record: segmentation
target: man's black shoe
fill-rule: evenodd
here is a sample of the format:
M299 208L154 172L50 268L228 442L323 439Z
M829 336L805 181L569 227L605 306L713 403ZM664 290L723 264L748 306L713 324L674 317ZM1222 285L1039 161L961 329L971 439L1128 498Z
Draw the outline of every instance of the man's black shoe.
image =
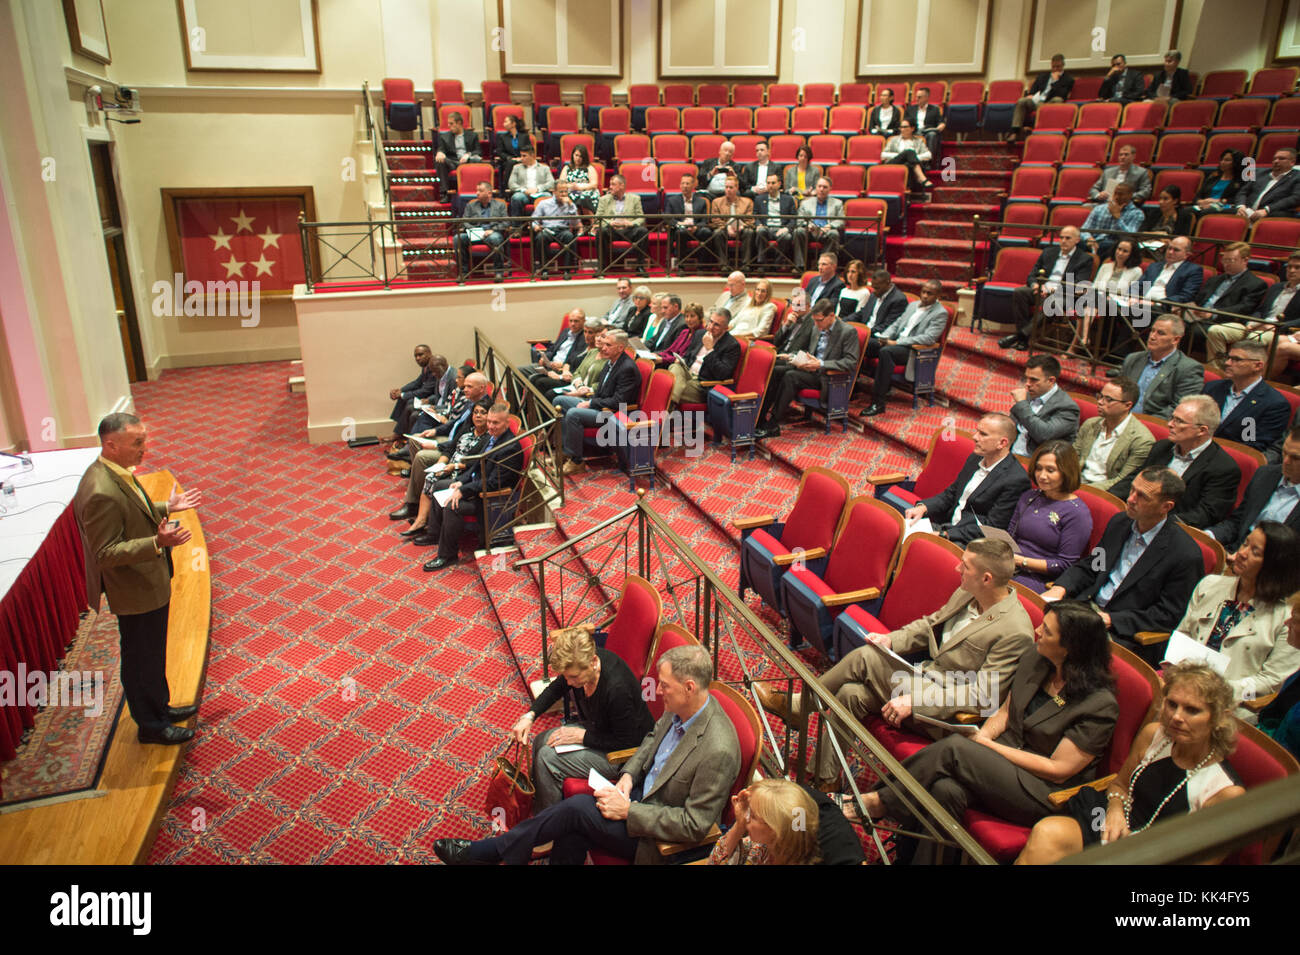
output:
M1004 349L1008 349L1016 347L1022 340L1018 334L1010 334L998 340L998 347Z
M137 738L140 743L149 744L176 745L190 741L195 735L193 729L177 726L167 726L161 730L155 731L138 730Z
M395 511L390 512L388 516L390 520L409 520L414 518L418 512L417 506L409 503L405 503Z
M883 414L886 410L885 405L880 403L873 403L866 408L860 413L861 417L873 417Z
M761 439L769 439L781 436L781 429L779 425L772 424L767 426L756 429L755 436Z
M397 451L391 451L387 453L387 459L397 461L411 461L411 456L409 447L405 447Z
M170 722L174 723L178 723L188 719L196 715L199 708L198 703L183 707L167 707L166 713Z
M423 565L423 570L427 572L439 571L457 563L457 559L445 559L440 557L429 561Z
M437 839L433 844L433 850L440 860L447 865L485 865L469 859L469 848L472 842L464 839Z

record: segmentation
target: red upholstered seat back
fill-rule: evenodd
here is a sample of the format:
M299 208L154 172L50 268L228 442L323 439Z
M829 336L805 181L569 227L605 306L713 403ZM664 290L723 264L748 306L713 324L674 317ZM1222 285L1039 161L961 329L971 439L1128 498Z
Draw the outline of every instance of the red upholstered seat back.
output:
M1271 104L1267 99L1237 99L1227 101L1222 104L1215 125L1218 130L1246 130L1263 126Z
M798 107L792 110L791 123L791 132L797 134L808 136L823 133L826 129L826 109L821 107Z
M1066 167L1061 170L1052 195L1053 199L1059 201L1081 201L1087 197L1088 193L1098 174L1098 170L1092 166L1083 168ZM1083 214L1086 218L1086 209Z
M1014 103L1024 95L1025 89L1023 81L1017 80L996 80L989 84L987 104L999 104Z
M727 107L719 110L717 122L717 127L720 132L727 135L748 134L752 128L753 114L751 109L740 107Z
M1238 723L1236 746L1227 761L1240 778L1243 786L1248 790L1296 773L1298 769L1295 758L1272 739L1253 727ZM1225 860L1225 864L1262 864L1270 858L1281 836L1275 836L1263 842L1252 844L1234 853Z
M764 106L764 90L762 84L736 84L732 89L732 106L755 109Z
M682 110L681 117L681 127L683 132L688 134L699 133L713 133L716 125L716 114L713 109L706 107L687 107Z
M434 96L436 104L455 103L466 103L462 81L457 79L434 80Z
M383 94L385 103L400 102L413 102L415 98L414 91L414 84L412 80L403 78L387 78L382 81Z
M1168 107L1163 103L1155 102L1134 102L1125 107L1120 124L1120 130L1151 130L1163 127Z
M710 694L714 702L718 704L731 722L736 732L740 754L740 770L731 790L733 796L747 786L753 776L761 752L762 738L759 717L748 700L733 688L715 680L710 687ZM723 824L729 825L735 820L729 799L722 815Z
M700 107L711 107L715 109L729 106L729 91L725 84L701 84L697 89L697 102Z
M1136 153L1134 163L1145 166L1151 162L1156 146L1156 138L1154 134L1148 133L1127 133L1115 136L1112 141L1108 162L1112 164L1118 162L1118 156L1121 149L1126 146L1132 146Z
M1248 95L1264 95L1285 96L1290 94L1296 86L1297 76L1300 71L1295 67L1284 67L1280 68L1259 69L1254 73L1248 91Z
M663 87L663 102L665 107L685 108L695 105L695 90L690 84L670 84Z
M1087 486L1081 486L1076 492L1088 508L1092 516L1092 529L1087 550L1091 552L1098 544L1107 525L1113 516L1124 509L1124 503L1108 492Z
M617 654L639 680L646 675L649 658L661 613L661 600L659 594L648 581L636 575L628 575L625 579L616 616L609 628L605 648Z
M613 107L612 88L609 84L599 83L595 84L583 84L583 102L586 107Z
M601 108L598 115L598 125L601 132L605 134L625 134L630 132L631 112L627 107L615 107L611 106Z
M1246 70L1220 70L1208 72L1203 79L1201 91L1199 95L1203 97L1229 97L1241 94L1244 90L1248 75Z
M629 107L646 107L657 106L660 101L660 91L657 84L634 84L629 86Z
M795 84L770 84L767 89L767 102L769 106L792 109L798 105L799 97L799 86Z
M652 106L647 108L645 118L647 133L653 135L663 133L677 133L680 129L680 110L667 106Z
M893 507L869 497L861 496L850 501L822 579L833 592L840 593L871 587L884 590L904 529L902 517Z
M719 152L719 147L726 139L722 135L710 132L693 135L690 141L691 148L690 153L691 162L700 165L709 159L716 158ZM691 128L684 124L684 132L691 132Z
M650 416L666 412L668 407L674 382L672 374L665 369L659 369L652 372L643 395L639 410Z
M804 85L803 94L803 106L815 106L832 107L835 102L835 86L831 83L810 83Z
M1035 132L1025 140L1021 162L1022 165L1052 165L1060 162L1064 154L1066 138L1063 134L1057 133Z
M1119 713L1109 747L1099 760L1097 772L1100 776L1118 772L1129 754L1133 741L1141 729L1152 717L1152 705L1157 693L1158 679L1151 667L1126 649L1113 644L1110 671L1114 680Z
M1109 102L1083 104L1080 108L1074 126L1075 131L1082 131L1115 130L1118 126L1123 108L1121 104Z
M933 534L915 533L905 540L897 571L886 593L880 609L879 619L887 628L896 629L917 618L938 610L961 584L958 567L963 551L959 546Z
M867 183L867 192L874 194L885 193L890 194L903 194L907 188L907 168L899 165L875 165L868 168Z
M1108 136L1100 135L1085 135L1071 138L1064 160L1066 164L1073 166L1087 166L1092 167L1099 166L1104 162L1110 146L1110 140Z
M648 359L637 358L635 362L640 378L640 387L638 393L638 406L642 405L650 383L651 378L655 369L655 363Z
M555 82L535 82L532 86L532 98L535 106L554 106L562 103L560 84Z
M973 436L967 432L958 430L938 429L932 438L926 461L918 478L913 492L921 499L938 494L953 482L968 458L974 451Z
M847 482L841 477L824 468L815 467L805 470L795 503L786 519L780 542L789 550L823 548L829 552L838 523L849 495Z
M1237 464L1241 472L1236 498L1236 504L1240 504L1245 488L1257 469L1264 464L1263 455L1248 446L1229 440L1215 437L1215 442L1227 452Z
M1207 129L1213 126L1217 105L1214 101L1203 99L1180 101L1172 106L1168 118L1166 129L1193 130Z
M1056 178L1055 168L1021 166L1014 172L1009 194L1010 200L1019 198L1039 201L1051 195Z
M867 165L880 163L885 143L884 137L877 135L860 135L849 138L847 162Z
M776 357L775 349L765 343L755 342L753 347L747 349L742 358L740 371L734 389L736 394L756 393L760 395L764 394Z
M864 127L866 115L865 109L859 105L839 105L830 109L828 127L830 133L845 134L856 134L861 132Z
M1002 248L998 253L990 282L1023 285L1040 253L1040 249L1021 247Z
M1010 585L1018 597L1022 606L1026 612L1034 629L1038 628L1041 623L1045 612L1046 606L1042 599L1034 592L1013 580Z
M1034 128L1036 132L1050 132L1067 131L1073 128L1076 121L1078 108L1070 103L1048 103L1043 105L1036 111Z

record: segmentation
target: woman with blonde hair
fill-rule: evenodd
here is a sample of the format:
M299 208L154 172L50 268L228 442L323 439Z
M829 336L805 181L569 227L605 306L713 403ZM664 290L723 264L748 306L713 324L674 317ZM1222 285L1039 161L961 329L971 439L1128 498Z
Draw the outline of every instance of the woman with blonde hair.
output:
M1233 691L1227 682L1204 664L1177 664L1164 669L1164 696L1157 721L1144 726L1134 741L1126 762L1103 792L1085 785L1065 805L1064 814L1048 816L1036 824L1016 864L1047 864L1079 852L1089 845L1111 842L1141 833L1156 822L1183 813L1196 811L1245 794L1237 775L1225 761L1234 748Z
M550 634L549 668L557 674L511 729L511 736L520 743L526 743L535 719L563 700L563 725L538 736L533 743L532 777L535 788L534 813L561 801L564 778L585 777L592 768L608 779L616 779L619 771L606 758L607 752L639 746L654 725L639 682L617 654L596 646L590 625L557 630Z
M771 778L758 781L731 798L736 822L715 845L708 864L757 865L814 865L820 860L818 836L820 811L812 798L802 787L784 778Z

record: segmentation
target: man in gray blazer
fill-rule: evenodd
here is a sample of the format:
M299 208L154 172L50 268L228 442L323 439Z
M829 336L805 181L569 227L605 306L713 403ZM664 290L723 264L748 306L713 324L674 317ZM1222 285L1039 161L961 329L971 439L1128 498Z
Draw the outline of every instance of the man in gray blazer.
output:
M922 286L918 302L910 303L896 321L868 340L867 357L877 360L871 405L860 413L865 418L884 413L894 371L898 365L906 366L913 345L934 345L941 339L948 320L948 312L937 302L941 284L932 278Z
M857 331L836 317L834 303L829 297L818 300L811 310L813 329L806 356L797 364L792 360L795 356L782 352L773 368L760 413L756 436L767 438L779 436L781 423L794 396L802 389L819 387L824 401L828 385L827 372L855 373L859 365L860 353Z
M1120 375L1135 381L1139 388L1139 397L1133 408L1134 412L1167 418L1182 399L1202 392L1204 381L1204 370L1201 364L1180 351L1178 346L1183 336L1185 328L1182 318L1173 314L1164 314L1155 319L1148 334L1147 349L1128 355L1121 364Z
M1133 187L1132 201L1140 205L1151 196L1152 182L1149 171L1136 163L1136 150L1132 145L1121 146L1117 158L1118 164L1104 168L1098 179L1090 189L1087 202L1105 202L1109 200L1112 187L1115 183L1126 182Z
M845 224L842 201L830 195L831 184L828 178L820 177L817 181L814 195L804 199L798 206L798 224L794 232L794 256L797 270L802 271L806 265L808 244L810 239L821 242L821 254L838 255Z
M669 649L660 660L657 688L666 710L629 761L615 785L566 799L516 826L503 836L484 840L438 839L433 851L447 864L528 864L534 847L553 840L550 865L582 864L589 850L596 850L640 864L664 863L657 842L697 842L719 821L741 767L739 742L729 717L708 693L713 670L708 652L698 645Z
M1082 484L1109 492L1116 483L1137 473L1148 458L1155 438L1144 424L1132 416L1131 410L1139 395L1136 381L1122 376L1107 382L1102 388L1097 401L1098 415L1083 422L1073 443L1080 463Z
M1027 362L1022 386L1010 390L1013 403L1009 413L1017 423L1018 436L1011 449L1014 454L1030 455L1045 441L1057 439L1072 442L1079 427L1080 412L1076 402L1057 385L1061 368L1057 359L1047 354L1038 354L1030 357Z

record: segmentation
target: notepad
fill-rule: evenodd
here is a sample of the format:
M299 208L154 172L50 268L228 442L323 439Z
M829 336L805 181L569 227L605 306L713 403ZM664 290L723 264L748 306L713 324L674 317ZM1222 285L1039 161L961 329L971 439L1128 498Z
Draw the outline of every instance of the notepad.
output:
M614 784L605 778L593 768L589 770L588 784L594 792L598 792L602 789L609 788L615 788Z
M1165 650L1163 662L1173 664L1187 662L1207 665L1221 676L1224 676L1229 664L1229 659L1227 655L1198 642L1183 632L1175 631L1171 634Z

